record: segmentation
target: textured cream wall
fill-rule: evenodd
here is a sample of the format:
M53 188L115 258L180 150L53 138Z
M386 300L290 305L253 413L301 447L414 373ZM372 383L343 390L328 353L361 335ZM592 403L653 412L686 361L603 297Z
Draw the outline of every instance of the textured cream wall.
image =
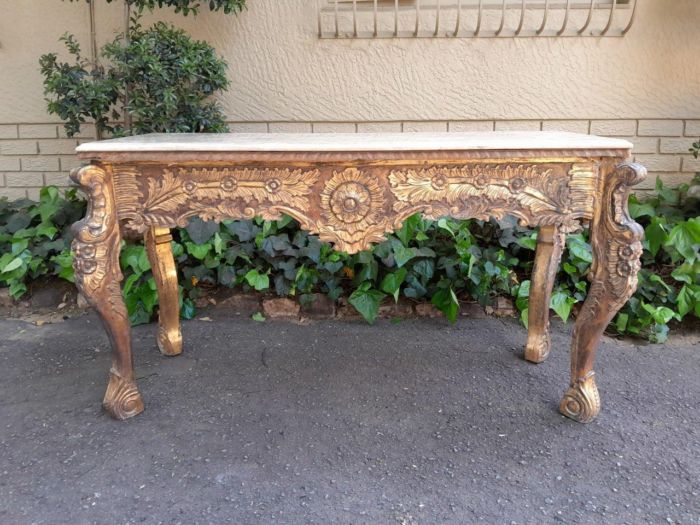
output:
M167 16L215 46L230 62L233 87L224 99L229 118L236 121L343 121L505 119L700 118L700 37L698 30L700 3L696 0L641 0L636 24L625 38L509 39L422 39L342 41L318 40L316 33L316 13L323 0L249 0L249 9L237 18L205 13L197 19ZM73 4L56 0L0 0L0 122L46 122L37 58L43 52L59 48L55 40L67 29L75 32L87 46L87 9L83 2ZM121 23L121 7L98 2L99 36L104 42Z

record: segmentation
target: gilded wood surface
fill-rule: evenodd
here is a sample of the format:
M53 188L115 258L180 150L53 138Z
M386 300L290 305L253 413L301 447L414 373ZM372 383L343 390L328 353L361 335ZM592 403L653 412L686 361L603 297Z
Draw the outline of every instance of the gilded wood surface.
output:
M596 192L601 204L596 210L591 227L591 242L593 253L593 262L589 275L591 285L587 297L577 318L572 338L571 361L571 383L560 405L560 411L568 417L584 423L592 421L600 412L600 401L594 377L593 365L600 338L614 316L636 290L642 248L643 228L632 220L629 214L627 204L630 188L645 178L647 169L637 163L623 163L616 166L608 166Z
M549 315L551 294L560 263L561 256L565 241L565 235L560 226L541 226L538 234L536 255L532 274L528 307L528 337L524 354L525 359L534 363L541 363L549 356L551 346L549 324Z
M71 179L82 188L88 197L88 207L85 219L76 223L73 227L75 237L73 242L75 281L79 290L90 304L96 309L104 324L112 346L113 354L109 383L102 405L117 419L126 419L143 411L144 407L134 379L131 349L130 326L120 287L122 276L119 265L119 256L121 240L118 224L110 170L91 165L74 170L71 174Z
M150 227L167 227L184 226L190 218L196 216L209 220L261 217L276 220L286 213L298 220L303 228L336 245L339 250L354 253L384 239L385 233L399 229L405 217L421 211L426 217L487 218L514 215L525 225L560 225L567 230L577 229L580 218L592 217L594 192L598 174L595 163L523 163L514 161L501 164L472 162L455 165L438 165L421 168L396 166L326 166L319 168L220 166L115 165L116 189L120 218L125 219L127 228L142 233Z
M172 237L168 228L157 228L153 227L147 231L144 240L157 289L159 301L158 321L159 325L157 344L162 354L172 356L182 354L182 337L179 319L180 314L177 271L171 245Z
M135 156L113 156L111 163L89 165L73 172L72 177L90 197L87 217L75 225L75 265L77 286L101 315L113 346L113 363L104 406L115 418L131 417L144 409L134 380L128 320L120 291L119 252L122 232L145 235L161 301L159 345L166 354L177 354L181 351L175 267L170 248L169 228L186 225L191 217L213 220L252 218L279 219L284 213L298 220L303 228L352 254L384 239L386 233L398 229L406 217L418 212L427 217L481 218L516 216L523 225L541 227L530 308L530 330L525 356L535 362L543 361L549 351L548 303L565 235L590 222L594 262L591 271L591 289L576 322L572 345L571 383L559 408L565 415L582 422L592 421L601 407L594 377L593 363L600 336L611 319L635 289L641 251L641 228L630 219L626 206L629 187L643 178L645 169L635 164L616 164L616 159L605 154L582 157L580 152L547 152L547 157L508 157L507 153L479 151L465 156L446 151L442 159L418 154L409 159L384 158L378 153L369 154L361 161L337 154L291 155L286 163L277 156L250 153L248 162L232 162L226 155L155 154L136 162Z

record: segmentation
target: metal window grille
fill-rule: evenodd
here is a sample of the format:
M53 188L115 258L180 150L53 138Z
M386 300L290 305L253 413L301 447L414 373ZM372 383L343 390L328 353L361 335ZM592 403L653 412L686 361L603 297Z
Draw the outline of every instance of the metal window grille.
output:
M318 16L318 38L347 38L364 39L368 38L511 37L622 37L632 28L637 10L638 0L330 0L320 10Z

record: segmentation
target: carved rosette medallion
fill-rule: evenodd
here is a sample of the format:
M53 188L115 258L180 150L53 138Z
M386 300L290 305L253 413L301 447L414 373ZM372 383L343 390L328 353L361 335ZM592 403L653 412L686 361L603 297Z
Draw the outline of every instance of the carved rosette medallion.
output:
M380 214L385 202L381 188L375 179L354 168L349 168L342 172L334 172L333 176L326 184L321 196L321 204L324 218L328 225L353 234L368 227L375 225L381 220Z
M321 203L321 219L314 229L323 240L335 243L340 250L353 253L369 247L370 243L383 241L385 232L392 230L392 220L386 216L384 191L376 177L356 168L348 168L343 171L334 171L332 176L326 183L320 197Z

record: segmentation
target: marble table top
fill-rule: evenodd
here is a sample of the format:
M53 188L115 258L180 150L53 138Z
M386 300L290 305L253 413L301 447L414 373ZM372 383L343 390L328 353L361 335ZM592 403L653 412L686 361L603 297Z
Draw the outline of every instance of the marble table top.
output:
M630 150L634 146L626 140L565 132L519 131L515 132L481 132L467 133L455 132L421 133L235 133L213 134L149 134L80 144L76 149L77 153L136 152L324 152L435 151L508 150Z

